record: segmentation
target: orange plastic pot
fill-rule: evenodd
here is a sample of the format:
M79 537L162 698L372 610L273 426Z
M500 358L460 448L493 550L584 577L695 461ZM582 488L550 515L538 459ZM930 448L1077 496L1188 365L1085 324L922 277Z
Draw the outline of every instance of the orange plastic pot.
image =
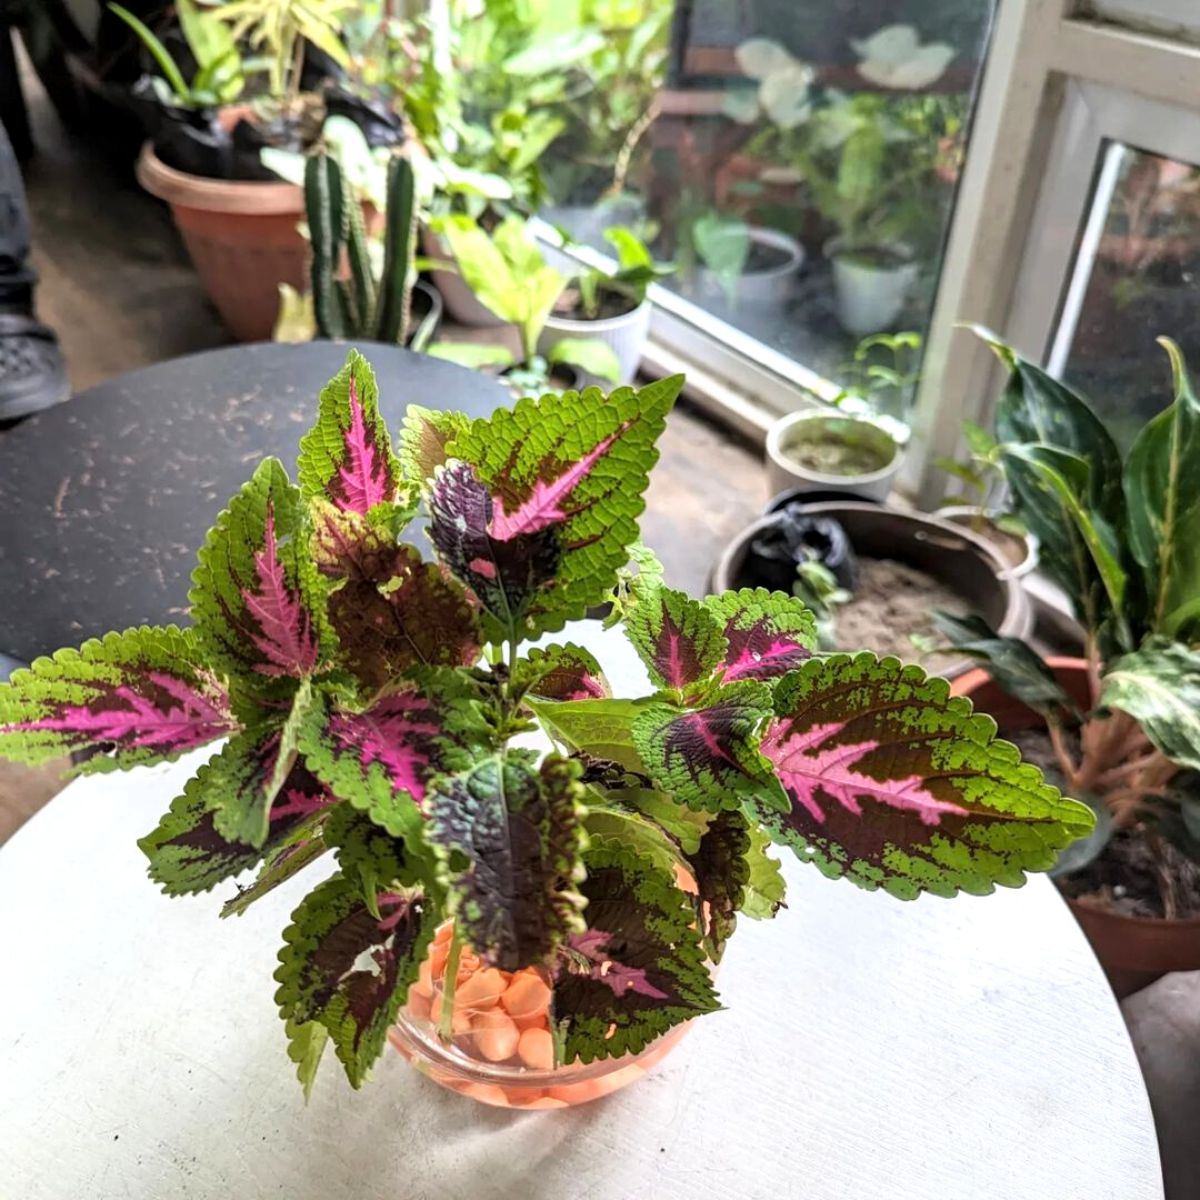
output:
M278 284L287 283L301 291L307 286L309 249L298 228L305 211L303 189L284 182L246 182L210 179L175 170L161 162L147 142L137 164L137 179L148 192L168 203L204 289L230 331L242 342L270 339L279 308Z
M1088 939L1118 998L1131 994L1169 972L1200 970L1200 917L1172 920L1132 917L1071 899L1065 900ZM984 669L973 669L952 681L952 693L969 697L977 709L994 717L1002 733L1036 727L1045 724L1039 714L1005 693ZM1093 702L1084 659L1054 656L1047 660L1061 684L1080 707L1089 708Z

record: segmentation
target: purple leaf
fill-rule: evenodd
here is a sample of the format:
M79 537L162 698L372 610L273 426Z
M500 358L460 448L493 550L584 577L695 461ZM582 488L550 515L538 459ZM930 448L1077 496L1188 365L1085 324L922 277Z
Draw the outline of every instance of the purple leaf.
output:
M590 927L584 934L572 935L568 940L568 947L586 958L591 964L590 978L609 988L618 999L630 992L656 999L666 1000L670 998L668 994L653 985L649 980L646 968L629 966L616 960L608 950L612 934Z
M0 686L0 744L6 756L31 763L84 750L96 752L81 769L94 771L160 761L220 738L236 729L225 686L203 666L194 632L170 627L158 629L143 627L89 641L80 650L61 650L52 658L39 658L30 669L15 672L10 683Z
M703 603L718 621L728 646L724 662L723 680L727 683L745 679L771 679L795 669L812 656L817 644L814 617L801 602L791 597L758 588L741 590L707 598Z

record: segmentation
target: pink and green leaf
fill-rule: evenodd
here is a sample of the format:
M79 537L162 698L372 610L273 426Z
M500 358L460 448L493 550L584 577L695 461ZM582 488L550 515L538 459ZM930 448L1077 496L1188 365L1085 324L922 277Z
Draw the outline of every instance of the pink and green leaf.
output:
M408 405L398 438L398 455L405 478L411 483L422 484L432 480L437 468L445 465L450 456L447 451L449 444L469 427L469 418L458 412L431 410L415 405Z
M351 349L344 367L321 392L316 425L301 439L298 466L299 485L305 501L322 496L338 508L366 515L378 505L395 500L401 485L399 465L393 453L385 422L379 409L377 384L369 362L356 350Z
M832 877L845 876L867 889L880 887L904 899L926 891L947 897L961 890L984 895L997 885L1020 886L1027 871L1048 870L1059 851L1090 829L1094 818L1087 807L1061 796L1032 765L1022 763L1015 747L996 738L992 718L973 714L969 700L950 696L946 682L928 679L920 668L866 653L812 660L778 684L775 713L763 733L760 748L787 796L786 811L759 801L756 812L773 836Z
M569 934L583 931L582 900L576 888L582 873L583 815L579 765L552 754L537 769L523 753L510 752L506 757L488 757L466 771L437 781L428 797L428 837L438 851L448 894L448 909L469 944L484 961L505 970L516 970L544 962Z
M625 849L604 845L585 854L587 877L581 888L586 904L587 931L568 938L555 984L555 1016L564 1044L563 1059L587 1062L638 1052L673 1027L719 1007L696 927L696 910L691 897L677 886L672 876Z
M322 819L318 817L302 826L277 849L266 854L254 880L244 887L239 887L236 894L223 904L219 915L223 918L235 915L243 915L252 904L289 880L326 852L329 848L322 835Z
M664 703L649 704L633 721L632 734L639 756L655 786L689 807L710 811L737 806L745 795L771 790L771 777L758 752L758 734L771 709L770 691L764 684L748 680L723 688L712 703L700 708L683 708Z
M271 680L303 678L316 672L330 646L322 587L310 557L306 509L278 459L267 458L218 518L200 551L189 598L201 646L213 664L233 674L264 685Z
M759 588L740 590L706 598L703 603L718 622L727 644L727 650L722 672L723 682L730 683L745 679L771 679L798 668L817 648L815 620L812 614L798 599Z
M203 892L256 866L266 856L269 860L307 840L319 840L319 827L323 815L336 800L303 766L294 766L281 787L270 815L268 834L259 847L227 838L217 828L217 817L230 799L230 786L241 786L247 777L249 749L234 738L216 758L201 766L155 830L137 843L150 861L149 875L169 896ZM251 890L261 887L262 876Z
M685 593L661 587L642 588L634 587L632 602L625 606L625 632L649 670L651 680L659 687L683 691L709 678L720 663L726 660L729 649L718 622L703 603L691 599Z
M531 648L515 666L514 681L527 695L539 700L566 701L605 699L611 696L610 687L596 658L587 650L574 644L568 643Z
M419 892L381 887L371 904L363 897L360 882L336 875L322 883L301 902L285 932L275 978L279 985L275 998L295 1050L297 1036L306 1035L306 1028L316 1023L326 1029L352 1086L360 1087L385 1046L387 1033L405 999L431 943L438 920L437 908L427 903Z
M193 630L142 627L90 640L77 650L64 649L14 673L10 682L0 685L0 752L12 760L34 763L75 753L91 753L76 770L90 772L124 768L167 760L233 732L237 728L225 686L207 666Z
M431 537L450 569L477 593L500 639L555 631L606 597L626 559L626 549L635 539L649 471L657 457L655 444L683 381L678 376L640 389L619 388L606 398L598 389L522 400L513 408L473 422L446 447L453 458L436 473L431 496Z

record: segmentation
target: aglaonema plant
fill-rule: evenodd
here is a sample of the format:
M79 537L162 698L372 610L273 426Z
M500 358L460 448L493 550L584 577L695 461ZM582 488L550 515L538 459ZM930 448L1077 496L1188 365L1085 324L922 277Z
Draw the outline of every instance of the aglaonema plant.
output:
M299 1075L307 1087L328 1042L357 1087L376 1059L440 926L453 921L455 949L505 971L536 965L554 984L552 1020L556 1062L591 1061L637 1051L675 1025L719 1007L708 964L718 961L739 917L769 918L784 901L784 881L768 846L782 844L825 873L904 898L1019 885L1092 825L1091 813L1047 784L969 703L917 667L865 653L818 655L812 615L794 598L752 589L696 600L667 587L653 557L638 544L638 520L658 438L683 380L525 399L482 420L410 406L394 445L388 438L369 364L356 351L321 394L318 421L301 442L296 485L276 459L265 460L211 529L192 580L190 627L133 628L39 660L0 690L0 751L29 763L70 752L80 772L139 767L223 739L142 843L151 876L170 895L203 892L252 870L222 909L237 914L317 860L323 878L295 909L279 955L277 1000ZM591 652L546 638L606 600L647 668L650 695L616 698ZM402 535L420 511L439 561L427 561ZM530 750L527 736L540 725L555 749Z
M1041 566L1066 591L1085 634L1089 697L1081 710L1037 652L1023 642L998 636L981 618L938 617L939 625L957 646L988 665L997 683L1045 717L1064 787L1096 809L1099 819L1094 836L1074 848L1061 865L1066 871L1084 868L1118 832L1145 839L1156 865L1163 915L1177 911L1172 878L1164 857L1165 839L1200 863L1200 792L1191 773L1200 769L1200 406L1178 346L1163 338L1174 378L1174 402L1143 426L1124 459L1106 428L1082 397L980 329L1010 372L997 412L997 444L992 455L1008 481L1014 512L1042 544Z

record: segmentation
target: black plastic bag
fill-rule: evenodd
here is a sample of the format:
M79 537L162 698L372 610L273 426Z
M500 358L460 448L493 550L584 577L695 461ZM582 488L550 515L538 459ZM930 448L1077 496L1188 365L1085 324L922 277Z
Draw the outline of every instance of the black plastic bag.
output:
M832 573L841 588L853 592L857 583L857 559L846 532L839 522L829 517L805 515L801 506L794 506L775 515L770 525L764 527L751 542L740 572L739 582L744 586L758 586L792 595L798 567L806 561L818 561Z

